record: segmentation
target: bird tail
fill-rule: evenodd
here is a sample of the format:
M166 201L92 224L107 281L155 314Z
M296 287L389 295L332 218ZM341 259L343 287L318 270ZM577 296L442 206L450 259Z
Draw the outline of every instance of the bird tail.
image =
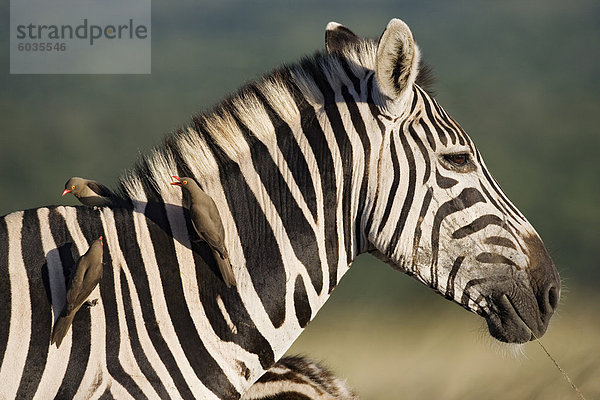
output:
M58 349L59 348L71 325L75 314L68 314L65 316L60 316L56 322L53 329L51 341L51 344L56 343Z
M215 258L224 281L227 287L236 286L236 281L233 272L229 257L221 257L219 252L215 251L214 254Z

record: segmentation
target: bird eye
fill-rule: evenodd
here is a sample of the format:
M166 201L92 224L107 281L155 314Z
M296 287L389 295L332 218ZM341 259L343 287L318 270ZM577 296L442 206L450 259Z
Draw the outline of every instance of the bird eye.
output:
M469 161L469 154L465 153L460 153L462 154L455 154L445 155L444 158L447 161L456 166L462 166L466 165Z
M74 190L76 186L74 185L70 187L72 188L70 189Z
M183 184L187 184L188 183L187 180L183 180Z

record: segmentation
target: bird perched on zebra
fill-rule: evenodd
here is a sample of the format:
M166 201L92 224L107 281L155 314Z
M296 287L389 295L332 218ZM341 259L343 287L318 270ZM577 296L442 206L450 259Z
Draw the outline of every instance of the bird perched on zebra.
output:
M283 358L276 363L243 395L241 400L288 400L292 399L307 400L359 400L358 396L348 386L346 382L335 375L325 367L318 363L303 357L289 356Z
M187 177L172 176L177 182L171 182L171 185L180 186L189 196L189 209L191 221L194 228L200 239L204 241L210 246L224 281L228 288L236 285L235 279L227 250L224 243L225 235L224 229L221 217L213 199L200 188L194 179Z
M116 197L112 191L105 186L93 180L77 177L72 177L65 183L65 187L62 196L71 193L84 205L101 207L110 205L114 205Z
M103 268L103 237L101 236L95 240L84 255L80 257L75 268L72 272L70 281L68 283L66 295L66 301L59 318L56 322L53 329L51 340L51 344L56 343L58 349L68 331L77 312L101 280Z

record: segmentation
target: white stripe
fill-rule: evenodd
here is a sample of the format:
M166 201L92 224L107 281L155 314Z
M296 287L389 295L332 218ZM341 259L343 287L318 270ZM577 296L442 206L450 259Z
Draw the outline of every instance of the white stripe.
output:
M188 385L197 397L204 399L217 399L214 393L204 386L204 384L199 380L189 362L180 344L171 320L164 295L162 283L160 279L160 274L144 212L145 207L147 203L135 201L134 206L133 218L137 241L140 247L142 257L146 270L151 295L151 299L156 316L156 320L161 322L158 325L160 332L177 362L183 376Z
M294 200L302 212L305 218L315 235L316 243L318 249L319 263L321 266L327 262L324 235L324 226L318 227L311 214L289 167L275 140L275 129L262 105L258 104L254 104L251 108L247 106L246 113L241 113L237 116L254 132L261 130L268 132L270 134L257 136L267 148L270 155L273 161L277 166L292 195ZM308 285L307 287L313 286L313 290L308 290L307 292L313 316L323 303L324 299L319 299L314 289L314 285ZM304 273L301 274L306 285L307 283L312 281L306 267L296 259L295 261L299 268L304 267ZM290 240L289 251L294 252L293 248ZM323 286L322 293L328 293L327 288ZM253 118L246 118L247 113L253 115ZM276 212L273 204L272 209ZM265 141L265 136L269 138ZM257 120L261 121L260 125Z
M100 288L99 286L94 289L89 298L99 300L95 306L90 309L90 335L91 339L90 348L90 352L84 375L78 390L74 398L83 398L87 399L96 396L100 396L104 391L107 385L112 384L111 379L106 368L106 324L103 304L100 295ZM89 248L90 244L85 237L82 232L77 219L77 209L73 207L60 207L55 210L65 218L66 225L80 255L85 254ZM72 328L64 339L72 340Z
M66 290L65 281L61 259L49 226L49 212L48 208L39 208L37 211L40 222L40 232L43 251L46 256L50 285L50 289L52 301L53 320L55 324L64 306L66 299ZM34 397L35 400L42 400L54 398L61 385L63 379L68 365L71 346L71 336L63 340L59 349L54 345L49 346L45 368L38 387Z
M338 264L335 270L346 269L351 260L347 260L345 248L345 242L343 216L343 179L343 164L339 148L329 120L324 110L321 106L320 108L315 109L317 120L325 134L325 138L333 159L336 181L336 221L338 241ZM338 280L334 283L337 285L341 276L338 276Z
M182 207L168 204L165 206L174 241L175 250L182 280L182 285L187 306L195 327L198 332L205 347L209 354L222 369L225 375L238 392L244 392L249 385L239 368L237 364L238 360L255 368L260 368L260 362L257 355L249 352L233 342L223 341L215 332L200 300L198 282L202 277L197 277L194 259ZM226 310L224 316L228 317L229 324L235 328ZM220 305L224 306L221 299ZM220 297L216 297L219 303Z
M182 399L175 385L169 372L162 362L148 334L141 307L140 299L124 256L120 248L116 226L112 210L108 209L102 209L105 223L104 227L106 244L109 249L114 268L119 266L125 274L127 285L128 285L131 299L132 313L134 316L138 339L145 355L149 363L154 370L171 397L175 399Z
M238 330L236 326L233 322L224 304L221 296L217 294L217 305L222 314L225 321L229 328L233 334L237 334Z
M118 320L120 341L119 346L118 358L124 372L132 378L147 398L159 398L159 396L149 382L139 367L134 357L131 347L129 334L126 319L121 288L120 263L113 263L113 273ZM109 271L104 271L105 275Z
M312 309L312 318L328 298L329 276L325 243L325 228L322 183L317 161L306 135L302 129L300 119L300 114L295 105L294 101L283 87L281 91L275 94L271 94L271 90L262 91L268 99L272 102L286 93L290 97L284 96L286 100L284 103L294 112L289 112L289 109L284 110L280 110L276 104L272 104L278 112L280 117L288 124L301 151L307 163L313 185L315 191L317 218L313 230L315 231L321 264L321 271L323 279L323 289L318 306ZM329 171L322 171L326 173Z
M8 236L8 269L11 292L11 307L10 328L5 351L0 370L0 399L12 399L16 396L28 353L29 342L31 337L31 318L30 289L21 249L21 232L23 225L23 212L15 212L5 217Z
M257 293L252 283L252 279L246 267L246 262L239 235L218 175L205 177L201 165L196 159L195 155L197 151L193 145L199 142L204 143L196 133L195 138L198 142L185 142L179 143L182 157L191 170L192 174L198 178L198 182L215 202L223 221L225 232L226 243L237 284L236 287L243 302L258 330L270 344L275 340L276 333ZM206 154L205 162L216 166L216 162L212 156ZM253 371L256 369L249 368Z
M352 121L349 109L342 94L336 92L336 105L340 114L344 128L352 148L352 162L351 193L344 193L343 196L351 196L350 211L350 242L344 245L351 248L353 256L357 254L356 231L361 228L355 224L356 218L359 211L358 206L362 181L365 171L365 150L362 145L362 143ZM348 271L349 266L353 259L347 261L345 265L341 265L337 272L338 283L342 277ZM349 92L354 93L353 86L349 86ZM355 105L359 102L355 100Z

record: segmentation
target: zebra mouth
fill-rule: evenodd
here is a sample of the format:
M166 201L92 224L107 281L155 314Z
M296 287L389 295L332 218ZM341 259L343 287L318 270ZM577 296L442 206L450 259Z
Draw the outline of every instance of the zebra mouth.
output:
M518 308L507 294L503 294L494 300L494 310L486 316L486 320L490 334L495 338L500 341L508 343L525 343L535 338L529 326L526 321L527 317L522 315L523 310Z

